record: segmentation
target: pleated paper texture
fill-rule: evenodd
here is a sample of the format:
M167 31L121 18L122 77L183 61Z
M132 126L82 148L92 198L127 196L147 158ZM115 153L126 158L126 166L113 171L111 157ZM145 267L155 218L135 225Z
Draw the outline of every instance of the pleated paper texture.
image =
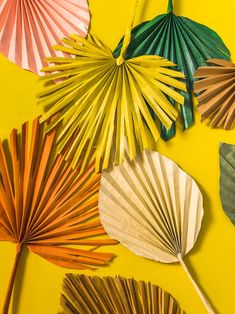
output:
M223 208L226 214L235 226L235 205L234 207L235 201L235 145L223 143L220 147L220 195Z
M133 159L138 151L153 147L159 138L159 134L155 119L150 113L146 101L150 104L152 110L158 118L169 129L179 113L171 104L169 97L182 104L184 100L182 95L172 89L185 90L185 84L177 79L183 79L183 74L172 70L173 63L163 58L155 56L142 56L125 61L122 54L116 60L113 56L111 50L95 37L89 35L86 40L75 35L63 40L64 46L57 46L56 50L71 54L71 58L49 58L50 66L42 70L49 74L41 78L47 85L38 95L40 99L38 103L49 110L43 115L42 121L46 121L49 117L57 115L47 128L48 132L61 122L63 126L57 140L59 152L63 151L64 147L73 135L79 128L79 132L66 156L66 160L72 160L72 166L76 165L83 151L86 150L83 166L87 165L94 156L96 160L96 171L107 168L110 164L119 164L124 160L125 144L127 140L130 158ZM61 80L55 85L54 80Z
M195 181L171 160L156 152L145 151L131 162L127 157L123 164L110 170L103 171L101 181L101 185L99 195L99 206L100 218L103 225L110 237L119 241L137 255L156 261L167 263L179 262L188 276L206 308L209 314L214 312L211 306L192 277L183 259L183 258L194 246L200 230L203 216L203 200L202 195Z
M192 125L194 121L192 91L193 93L193 76L196 69L200 66L204 66L207 59L216 58L230 60L230 52L221 39L218 34L211 29L188 18L174 15L172 0L170 0L168 6L168 13L157 16L153 19L136 26L132 31L131 42L127 51L126 58L131 58L146 54L147 55L158 55L170 60L178 66L175 68L184 73L186 78L187 92L179 91L185 98L184 106L181 106L181 118L184 130ZM162 138L169 140L175 133L175 124L170 130L166 130L163 124L162 131ZM122 44L122 40L114 52L114 56L118 56ZM173 101L172 104L178 106L177 102Z
M34 119L31 132L27 121L22 127L20 135L15 129L10 133L9 149L0 142L0 241L8 241L16 243L16 255L11 277L6 296L3 313L7 313L18 264L24 248L59 266L81 270L86 269L93 269L106 264L113 258L113 254L97 252L96 249L105 245L116 244L117 242L102 236L106 234L100 222L98 214L98 190L101 176L94 173L94 165L92 164L80 175L79 167L73 170L69 164L65 162L63 155L55 155L54 147L56 135L55 131L45 134L45 124L39 124L39 119ZM67 247L67 245L75 245L75 248Z
M31 71L37 74L42 74L40 71L45 64L45 57L57 55L51 47L59 42L62 37L75 33L85 37L87 33L90 18L88 8L87 0L38 0L34 1L28 0L2 0L0 3L0 51L10 60L23 68Z
M199 80L194 83L194 89L195 93L199 94L197 97L199 105L198 106L198 110L201 115L201 120L203 121L208 119L211 127L216 128L220 127L226 129L230 129L234 127L235 117L235 64L231 62L225 60L217 59L211 59L207 61L208 66L200 67L195 73L194 77Z
M123 164L110 171L106 171L102 173L101 186L99 196L99 208L101 221L109 235L113 238L117 239L139 256L143 256L158 261L169 263L178 262L178 255L183 257L191 250L194 245L200 230L203 214L202 195L197 185L193 179L182 170L172 161L156 152L145 151L142 155L138 156L134 162L130 162L127 158Z
M185 313L180 308L177 303L171 295L159 287L154 285L149 282L139 281L139 282L133 279L127 279L119 276L114 278L110 277L87 276L83 275L67 274L63 282L63 289L64 293L61 296L61 305L63 309L63 314L146 314L181 314Z

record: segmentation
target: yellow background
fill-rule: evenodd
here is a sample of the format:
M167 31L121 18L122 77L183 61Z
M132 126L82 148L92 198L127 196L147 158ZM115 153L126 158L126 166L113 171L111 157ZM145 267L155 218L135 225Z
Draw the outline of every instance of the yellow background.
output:
M183 133L179 126L177 136L167 144L160 140L157 146L158 150L175 161L187 172L194 177L203 192L205 213L201 231L195 247L185 259L196 280L210 300L218 313L227 314L235 314L235 228L224 213L222 209L219 197L219 159L218 148L220 142L235 143L235 130L230 131L212 130L205 125L201 124L197 113L196 124L188 131ZM91 273L86 270L85 274L104 275L121 275L138 279L150 280L170 292L178 301L183 309L190 314L204 314L205 310L199 298L182 269L179 265L166 265L150 261L136 256L120 245L104 249L114 252L117 256L110 266ZM59 302L62 280L66 270L58 267L35 255L30 253L24 255L17 278L16 288L13 297L13 313L24 314L47 314L56 313L60 309ZM0 54L0 139L5 139L13 127L19 127L26 120L31 120L43 110L35 104L35 93L41 89L36 76L19 68ZM175 12L207 25L219 33L233 54L235 53L235 2L231 0L177 0L175 6ZM90 0L90 8L92 17L91 28L110 48L114 48L124 31L131 5L131 0ZM0 308L1 308L14 257L15 249L14 244L0 243ZM135 24L165 12L167 0L139 0Z

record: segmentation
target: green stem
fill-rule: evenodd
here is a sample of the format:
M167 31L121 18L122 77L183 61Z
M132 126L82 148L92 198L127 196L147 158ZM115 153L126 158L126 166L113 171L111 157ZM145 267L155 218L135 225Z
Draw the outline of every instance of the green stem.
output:
M10 302L14 286L17 270L19 263L23 245L22 243L17 243L16 249L16 253L11 275L7 290L4 303L2 314L7 314L9 309Z
M169 0L168 3L167 13L168 12L172 12L173 10L173 0Z

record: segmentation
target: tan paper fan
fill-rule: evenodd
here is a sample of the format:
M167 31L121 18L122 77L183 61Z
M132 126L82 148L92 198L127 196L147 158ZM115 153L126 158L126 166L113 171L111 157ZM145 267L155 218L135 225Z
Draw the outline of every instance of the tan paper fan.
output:
M103 171L99 196L99 208L101 221L105 229L110 237L118 240L136 254L153 260L167 263L178 262L182 265L200 296L209 313L213 313L213 311L191 276L182 258L193 248L199 232L203 215L203 201L201 193L197 185L193 179L182 170L172 161L156 152L146 151L143 154L138 156L136 160L132 162L127 158L123 164L110 171Z
M64 294L61 297L61 305L64 311L63 314L136 314L181 314L185 313L180 308L177 303L171 295L159 287L154 285L149 282L147 283L143 281L138 282L133 279L127 279L119 276L114 278L110 277L103 277L93 276L93 277L82 275L67 274L64 280L63 285Z
M234 127L235 117L235 88L234 90L235 82L235 64L231 62L225 60L215 59L211 59L206 62L212 66L200 67L195 73L194 77L201 80L199 80L194 83L194 89L195 93L200 93L197 98L199 103L198 107L198 111L200 112L202 121L206 119L210 119L210 126L215 128L220 127L226 129L230 129Z
M70 165L64 161L63 155L55 155L54 149L56 137L55 130L45 135L44 124L39 125L39 118L33 122L31 135L29 129L29 123L24 123L20 136L15 129L11 132L9 144L10 151L0 142L0 241L8 241L16 243L16 255L11 277L5 300L3 312L7 314L17 269L23 247L57 265L68 268L79 269L89 269L104 265L112 259L113 254L93 251L104 245L114 244L118 241L96 237L106 234L98 218L98 194L100 175L94 173L94 167L92 163L81 175L79 167L73 170ZM76 248L66 247L66 245L76 245Z

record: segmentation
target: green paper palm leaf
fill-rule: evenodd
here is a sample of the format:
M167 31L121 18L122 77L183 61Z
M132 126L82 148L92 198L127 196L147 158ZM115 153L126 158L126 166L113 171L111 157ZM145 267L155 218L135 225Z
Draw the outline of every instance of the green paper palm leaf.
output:
M177 16L173 13L172 1L169 1L168 12L167 14L160 15L149 21L139 25L132 30L131 41L126 54L126 59L144 55L158 55L170 60L176 64L178 70L184 73L186 78L187 92L181 91L185 99L185 104L181 108L181 114L184 130L193 124L194 119L193 114L193 101L192 97L193 85L193 74L198 67L206 65L206 60L216 58L230 60L230 52L216 32L209 28L201 24L195 22L185 17ZM168 132L163 125L162 132L162 137L166 140L170 139L175 133L175 125ZM114 52L114 56L118 56L122 45L122 39L118 46Z
M235 145L234 145L223 143L220 147L220 195L222 203L223 208L225 212L235 226Z
M113 164L119 164L124 160L125 142L127 138L130 159L134 158L137 152L152 147L152 143L156 143L159 137L159 133L154 119L151 115L147 103L148 103L154 113L168 130L171 126L173 121L175 121L178 113L167 97L183 105L184 99L176 90L186 90L184 83L174 78L184 78L182 73L169 69L174 63L157 56L144 56L135 58L119 63L120 60L113 57L111 50L96 38L91 36L85 39L72 34L70 39L63 39L64 46L58 46L54 49L70 54L71 58L48 58L48 61L55 64L42 70L50 75L40 78L46 83L51 83L38 95L40 98L39 103L50 108L43 116L42 121L46 120L50 117L56 115L47 128L47 132L54 128L58 123L63 122L63 128L58 137L59 152L62 151L75 132L80 130L67 154L67 159L72 160L72 166L76 165L83 151L86 149L82 170L94 156L94 148L95 146L96 169L100 170L108 167L112 156Z

